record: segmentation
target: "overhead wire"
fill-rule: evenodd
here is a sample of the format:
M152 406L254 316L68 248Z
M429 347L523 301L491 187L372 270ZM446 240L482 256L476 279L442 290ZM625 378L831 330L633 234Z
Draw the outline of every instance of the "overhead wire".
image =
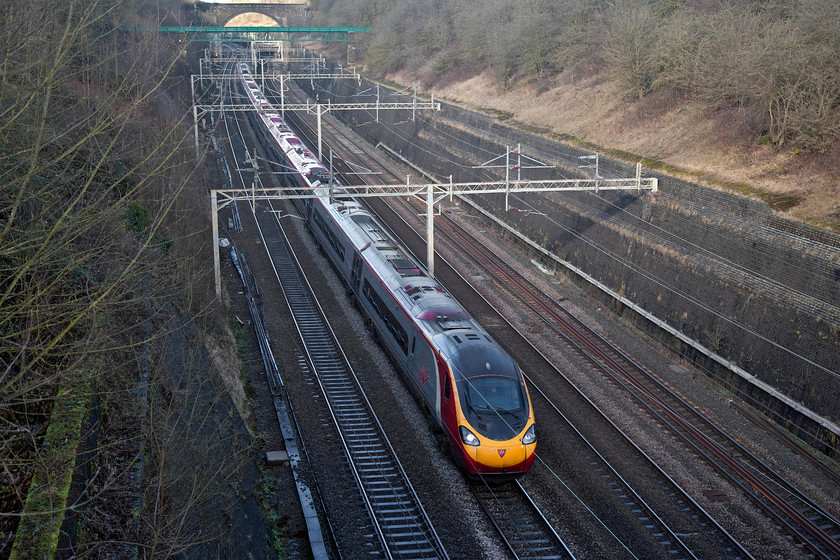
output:
M794 287L781 282L745 265L740 264L721 254L698 244L672 231L666 229L653 222L644 221L641 217L630 212L625 208L607 199L602 195L594 193L588 193L600 200L628 217L634 222L642 222L646 227L645 235L656 236L664 243L670 243L666 237L676 240L681 244L703 254L707 255L724 264L734 269L739 270L764 281L783 291L789 292L801 298L817 298L814 294L806 293ZM775 252L765 255L766 260L780 264L784 263L783 258L777 258ZM840 307L837 303L820 299L821 303L840 313ZM707 231L705 235L710 235L721 241L725 241L725 236L715 231ZM650 232L649 229L654 229L658 234Z
M638 267L631 265L624 259L601 246L583 234L563 225L558 222L553 222L559 227L611 258L658 285L674 293L685 300L753 336L834 377L840 378L840 373L835 372L803 355L780 344L749 327L736 319L727 316L686 292ZM780 286L804 297L813 297L777 282L743 265L738 265L725 257L709 249L703 248L696 244L658 226L653 226L659 231L681 240L687 245L748 274ZM438 157L444 161L462 169L472 167L443 156L422 146L395 127L380 120L379 125L409 146L421 152ZM468 146L473 150L478 149L488 154L498 155L482 147L476 146L437 127L436 132L445 136L452 140ZM517 196L517 200L538 212L536 207ZM422 113L416 118L429 122L426 116ZM485 177L491 176L483 169L479 174ZM609 203L622 211L629 214L626 210L613 203ZM831 307L837 308L837 306L829 302L822 302ZM375 116L368 111L364 111L372 118ZM603 200L603 196L591 194Z
M604 520L600 518L596 512L592 510L580 496L552 469L548 468L550 473L582 506L587 512L595 518L597 522L609 532L631 556L636 557L627 544L623 542L618 534L609 528ZM495 408L491 406L491 410L497 415L500 420L509 426L513 433L517 432L510 424ZM412 141L407 139L401 134L396 134L401 138L405 139L406 142L432 155L436 155ZM486 170L477 171L473 170L472 172L481 176L490 177L490 173ZM461 380L467 384L472 385L469 378L465 377ZM451 162L463 168L472 168L456 162ZM485 396L479 390L478 394L490 405ZM452 434L456 438L460 438L460 434ZM537 456L541 463L545 464L541 457ZM392 132L396 133L396 131L392 129ZM493 153L488 151L489 154Z
M834 377L840 378L840 373L831 370L759 333L747 326L725 315L689 294L666 282L642 268L636 266L623 259L597 243L566 226L547 217L551 222L598 251L655 284L675 294L705 311L744 331L762 341L791 355L812 366L817 368ZM515 195L510 195L521 203L536 210L535 206Z

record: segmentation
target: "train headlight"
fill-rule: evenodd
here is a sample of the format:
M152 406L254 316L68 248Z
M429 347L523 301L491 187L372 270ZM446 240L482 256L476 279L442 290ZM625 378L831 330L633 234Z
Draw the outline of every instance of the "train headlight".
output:
M478 446L480 443L479 439L467 428L464 426L459 426L459 431L462 441L465 445L474 446Z
M522 439L522 443L525 445L533 444L536 440L535 424L532 424L525 434Z

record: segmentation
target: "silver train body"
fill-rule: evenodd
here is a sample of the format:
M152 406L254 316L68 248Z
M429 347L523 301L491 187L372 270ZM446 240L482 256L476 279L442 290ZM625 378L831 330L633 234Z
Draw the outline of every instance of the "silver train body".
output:
M312 193L320 196L296 200L296 204L307 221L314 236L419 402L428 412L435 427L443 432L457 464L470 476L501 479L521 475L528 471L534 459L536 439L533 409L523 376L517 364L444 288L387 233L363 206L354 201L329 199L329 171L291 130L260 90L245 63L238 66L240 90L256 110L250 114L267 150L282 158L295 170L285 178L301 193Z

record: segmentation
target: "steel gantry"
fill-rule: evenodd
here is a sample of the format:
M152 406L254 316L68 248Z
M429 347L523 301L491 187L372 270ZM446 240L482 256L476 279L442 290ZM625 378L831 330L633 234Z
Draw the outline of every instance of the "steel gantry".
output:
M123 26L121 30L132 31L151 31L156 30L161 33L170 33L184 35L188 40L209 41L233 41L237 42L256 41L284 41L307 42L315 41L328 42L349 42L354 33L365 33L371 31L370 27L288 27L275 26L269 27L249 26L245 27L225 26L185 27L181 26L161 26L157 28L145 28L141 26Z
M266 188L216 189L211 191L211 195L215 285L217 297L221 298L220 257L219 248L218 211L237 201L247 201L254 213L258 200L285 200L319 198L337 199L379 197L416 197L426 202L427 235L427 267L429 275L434 277L434 208L436 203L448 197L477 195L577 191L631 190L656 192L658 188L658 179L654 177L641 177L641 164L637 164L637 177L622 179L572 179L531 181L519 180L491 182L478 182L456 183L440 183L411 184L409 176L404 184L363 185L357 186L337 185L333 188L318 188L309 193L302 193L299 188L284 187Z
M658 191L658 178L641 178L641 163L637 167L636 177L627 179L607 179L597 176L593 179L567 179L528 181L519 179L519 170L532 166L522 164L520 149L514 152L518 159L517 165L511 167L509 147L505 165L508 169L504 181L453 183L451 175L448 183L428 183L412 184L408 176L404 184L391 184L354 186L336 185L314 189L308 193L302 193L301 189L289 187L257 188L257 183L261 184L258 170L254 167L255 180L251 188L211 190L211 203L215 285L217 297L221 299L221 286L218 217L218 211L237 201L248 201L254 213L257 200L287 200L324 197L329 199L383 197L415 197L425 201L427 225L427 268L430 276L434 276L434 208L436 203L447 197L495 194L506 194L506 200L510 194L546 192L618 190ZM379 109L394 110L411 109L413 119L417 110L440 110L440 103L435 103L433 95L430 101L418 100L416 88L411 102L384 102L380 100L378 84L376 102L360 103L305 103L286 104L284 94L286 81L296 79L361 79L357 73L319 74L320 66L316 65L313 72L300 74L283 73L267 74L263 70L258 77L280 80L280 111L283 116L287 110L313 112L317 115L318 159L323 161L321 119L324 112L347 110L371 110L378 116ZM214 111L255 111L253 104L224 104L221 94L213 104L196 104L195 81L209 79L219 83L240 78L232 74L214 75L192 75L191 80L196 149L198 154L198 109L204 113ZM511 180L509 169L517 169L517 180ZM491 168L493 160L482 165ZM545 165L534 160L541 168Z
M418 98L416 88L411 102L381 102L378 97L376 102L361 103L357 102L349 103L313 103L309 100L305 103L285 103L285 82L292 80L307 79L348 79L361 80L360 75L354 72L350 73L343 71L339 73L303 73L299 74L283 73L263 73L254 76L263 80L263 90L265 78L280 81L280 104L278 108L282 118L285 118L285 111L304 111L317 116L317 147L318 159L322 159L322 117L324 113L332 111L361 110L375 111L378 117L379 110L412 110L412 120L415 120L417 110L441 110L440 102L435 102L433 94L428 102ZM213 103L207 104L196 103L196 81L211 80L219 82L240 79L234 75L214 75L191 75L192 108L194 120L194 137L196 154L199 153L198 130L199 118L208 112L217 111L255 111L253 104L224 104L221 94Z

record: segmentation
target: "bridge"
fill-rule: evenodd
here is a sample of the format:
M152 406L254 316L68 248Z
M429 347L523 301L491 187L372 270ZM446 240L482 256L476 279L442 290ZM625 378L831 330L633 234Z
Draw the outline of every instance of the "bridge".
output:
M296 41L349 42L352 34L371 31L369 27L233 27L229 26L197 27L162 26L156 29L162 33L173 33L184 34L189 40L208 41ZM142 30L142 28L127 27L131 30Z
M309 7L309 1L293 0L198 0L194 2L195 12L194 19L196 25L212 26L243 25L251 25L255 23L267 26L275 25L280 26L299 26L304 25ZM259 18L254 21L253 16Z

